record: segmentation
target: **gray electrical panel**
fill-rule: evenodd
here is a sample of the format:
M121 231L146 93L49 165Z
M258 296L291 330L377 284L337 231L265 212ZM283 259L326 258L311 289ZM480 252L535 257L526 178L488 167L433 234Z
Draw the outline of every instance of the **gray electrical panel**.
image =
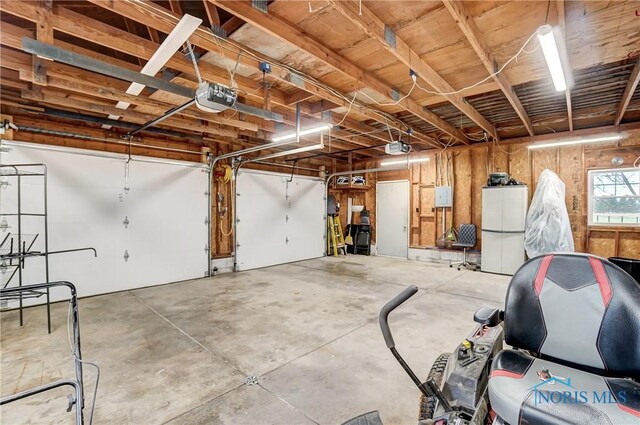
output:
M443 186L435 188L435 207L438 208L452 207L452 190L451 186Z

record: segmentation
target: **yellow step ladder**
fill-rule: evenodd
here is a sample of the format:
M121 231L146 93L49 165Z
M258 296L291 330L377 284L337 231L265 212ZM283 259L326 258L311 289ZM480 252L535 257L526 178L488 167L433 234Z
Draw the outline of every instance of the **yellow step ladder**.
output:
M327 251L328 255L339 256L339 250L342 250L344 255L346 255L346 247L339 215L331 215L331 214L327 216L328 229L327 246Z

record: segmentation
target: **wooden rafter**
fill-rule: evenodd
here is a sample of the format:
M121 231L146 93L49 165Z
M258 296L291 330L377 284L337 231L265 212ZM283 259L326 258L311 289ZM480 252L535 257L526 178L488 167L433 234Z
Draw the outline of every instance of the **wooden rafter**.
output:
M169 0L169 2L170 8L172 12L177 14L181 16L183 15L182 6L181 8L180 1L178 0Z
M220 18L216 7L208 2L207 0L203 0L203 3L205 11L209 21L210 25L215 25L219 26L221 25L220 20Z
M101 22L76 13L62 7L57 7L51 18L52 27L57 30L113 49L137 57L147 60L153 55L158 48L158 44L141 37L136 36ZM8 13L35 22L36 16L35 8L30 3L12 2L0 2L0 10L4 13ZM249 78L236 75L236 81L247 90L247 97L256 99L259 103L263 98L261 84ZM199 67L203 77L210 81L217 81L228 77L227 71L207 63L201 63ZM167 67L193 75L194 71L192 62L181 55L176 55L167 62ZM271 94L272 101L285 106L284 96L281 92L272 89ZM6 32L3 22L3 37Z
M124 93L129 84L64 65L52 62L49 71L49 83L51 87L71 92L114 101L122 100L150 111L158 115L176 105L162 102L143 95L131 96ZM87 19L87 26L94 29L93 33L82 32L86 39L100 43L107 43L111 40L120 40L121 45L132 47L136 42L139 47L149 46L149 53L138 57L149 57L156 48L147 40L131 38L132 44L127 44L127 34L119 31L103 34L99 32L104 28L97 22ZM233 119L225 113L219 114L206 114L194 108L183 111L182 115L215 123L219 123L243 129L256 130L256 124ZM21 50L22 37L33 37L31 31L4 22L0 38L2 45ZM118 66L134 70L139 69L133 64L103 55L92 50L82 48L56 39L54 45L87 56L106 61ZM25 53L2 49L2 67L19 71L25 69ZM349 133L334 129L332 135L336 138L358 146L371 146L371 139L378 139L376 133L366 137L354 136ZM337 114L332 114L330 121L334 124L340 123L344 127L366 133L376 131L372 127ZM274 131L273 123L257 120L259 127L267 131ZM64 26L68 21L56 15L56 22ZM30 15L28 8L22 15L28 20ZM248 90L250 86L243 85L243 80L239 78L240 85ZM277 112L285 114L290 111L277 109ZM124 50L135 56L136 50ZM256 137L267 137L258 133ZM72 13L69 18L77 18ZM201 71L209 68L203 67Z
M222 29L226 32L227 36L231 35L231 34L245 24L245 22L241 19L235 16L233 16L227 21L223 24L222 25ZM206 4L209 1L205 0L204 0Z
M144 94L133 96L125 94L127 83L62 64L52 62L50 66L49 85L51 89L46 91L42 102L63 109L70 109L86 113L111 114L117 113L125 118L126 122L142 123L154 115L159 115L176 105L162 102ZM202 130L218 137L234 137L246 130L252 131L251 136L263 139L270 137L259 129L274 130L272 123L259 120L255 123L233 119L234 113L208 114L194 108L180 112L183 116L204 121L210 125ZM371 146L371 141L366 138L338 130L333 130L331 146L338 149L348 149ZM3 66L8 69L23 70L30 59L28 54L3 48L0 51L3 58ZM19 47L17 41L23 36L29 36L29 31L7 24L0 40L4 46ZM199 127L194 127L184 120L164 122L182 130L195 131ZM119 111L113 107L113 101L125 100L137 108ZM104 55L76 47L76 52L105 60ZM379 154L384 151L378 147L360 151L364 154ZM30 91L24 91L24 99L36 100L34 93ZM135 70L134 65L119 60L118 64ZM24 75L25 79L30 79L30 75ZM233 126L239 129L231 131Z
M115 2L102 0L88 0L99 6L136 21L145 25L152 25L159 30L168 33L178 21L179 17L154 3L137 1L123 0ZM367 118L389 126L393 129L402 129L402 127L378 113L366 108L362 108L357 105L350 105L350 101L336 95L331 89L318 85L312 84L289 71L274 67L270 77L284 84L301 89L360 114ZM210 52L206 54L219 54L226 58L234 61L238 60L238 53L229 49L221 49L216 42L211 39L210 31L200 28L194 34L191 39L192 43ZM240 56L240 63L258 70L259 61L265 61L273 64L277 62L265 55L234 42L234 45L251 53L248 55L244 54ZM255 88L256 84L262 84L237 74L235 78L239 86L243 88L243 81L248 80L252 81L254 88L247 90L247 95L260 96L260 103L264 98L264 94ZM413 136L418 142L440 148L441 144L432 138L414 130ZM225 74L226 77L209 78L210 82L228 78L227 71L201 61L200 69L205 79L205 69L214 69ZM332 114L331 123L345 125L353 120L346 119L338 114ZM27 14L23 11L4 5L12 2L0 2L0 10L10 10L18 16ZM288 106L282 96L278 99L276 95L277 91L271 89L270 97L272 102L284 106ZM436 116L461 137L465 137L463 133L445 121ZM173 64L175 56L166 66L180 71L187 72ZM57 12L67 15L74 13L59 7ZM114 40L110 42L103 39L98 44L121 44ZM368 126L358 124L354 126L363 131L372 131L362 129ZM173 15L174 22L167 20L168 15ZM422 110L417 102L413 102L420 111ZM89 31L86 35L90 40L92 35ZM129 34L125 32L122 36L127 39ZM104 32L114 31L112 27ZM303 114L308 112L303 109ZM435 115L429 111L428 114Z
M639 57L634 67L624 91L615 116L614 124L618 126L621 122L626 110L637 87L640 82L640 57Z
M36 36L37 40L46 43L52 43L53 39L53 28L50 21L53 5L51 0L38 0L36 4ZM47 60L34 56L33 59L33 83L40 86L47 86Z
M340 72L365 86L370 88L390 99L403 96L386 83L356 65L299 29L287 21L271 13L265 14L252 7L248 2L239 1L208 0L214 4L239 17L245 21L267 33L291 44L306 52ZM458 129L434 113L420 105L412 99L408 97L398 102L399 106L438 128L449 135L464 143L468 143L467 137Z
M498 67L497 62L483 35L478 28L473 18L460 0L442 0L445 6L456 22L489 73L493 74ZM522 121L531 136L535 135L534 130L529 117L520 100L516 94L511 84L503 72L493 76L493 78Z
M396 36L384 23L381 19L368 9L365 5L359 4L358 0L328 0L330 4L353 23L363 30L366 34L375 39L398 59L412 70L416 72L418 76L439 92L450 93L455 92L454 88L447 82L411 48L401 38ZM497 140L498 136L494 126L464 99L459 93L444 95L452 104L477 124L491 136Z
M557 0L556 4L558 15L558 23L560 27L562 36L566 43L566 21L565 4L564 0ZM568 86L565 92L565 96L567 108L567 117L569 125L569 131L574 131L573 120L573 111L571 97L571 90ZM570 63L565 64L570 68Z

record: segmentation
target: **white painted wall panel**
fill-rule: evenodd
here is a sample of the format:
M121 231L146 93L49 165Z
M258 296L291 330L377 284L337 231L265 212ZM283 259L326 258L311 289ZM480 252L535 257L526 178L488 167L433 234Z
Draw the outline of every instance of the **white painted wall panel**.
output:
M287 182L291 175L248 170L240 170L236 182L236 214L239 221L237 225L237 270L246 270L324 256L324 181L314 178L294 176L292 182Z
M11 147L11 153L2 153L2 163L44 163L48 166L49 251L92 246L99 252L96 259L90 252L50 255L50 280L67 280L77 285L80 296L92 295L202 277L207 269L207 255L204 250L208 239L205 221L208 205L206 196L208 177L204 169L177 165L131 161L130 166L128 195L124 190L124 159L120 157L102 157L79 154L75 151L50 151L23 145ZM33 204L38 209L41 197L41 181L34 178L33 183L22 185L23 205ZM43 261L37 259L28 259L25 271L25 283L35 283L44 281ZM4 190L0 211L16 210L15 198L10 189ZM25 225L22 233L43 232L39 227ZM124 261L124 251L129 251L129 261ZM126 229L123 223L126 216L130 223ZM13 231L17 231L14 221L10 220ZM44 249L42 239L36 249Z

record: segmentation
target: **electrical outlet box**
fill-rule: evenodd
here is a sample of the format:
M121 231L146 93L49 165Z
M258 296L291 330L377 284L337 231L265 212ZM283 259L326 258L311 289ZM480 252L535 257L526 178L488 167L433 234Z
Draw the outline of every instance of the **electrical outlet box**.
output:
M435 188L435 207L439 208L452 207L452 191L451 186L443 186Z

